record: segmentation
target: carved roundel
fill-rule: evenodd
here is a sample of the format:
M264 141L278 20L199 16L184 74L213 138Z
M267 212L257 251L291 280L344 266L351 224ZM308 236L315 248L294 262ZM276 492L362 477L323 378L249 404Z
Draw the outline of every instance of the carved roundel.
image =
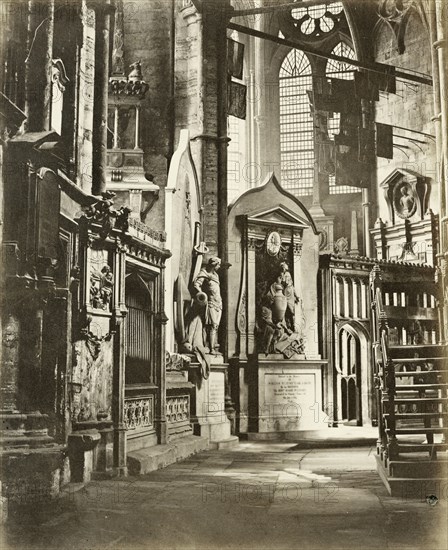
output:
M394 209L398 217L402 219L407 219L414 215L417 209L417 201L415 196L413 190L409 184L405 182L399 182L394 186L393 193L393 201Z
M281 245L281 239L280 234L276 231L272 231L267 235L266 244L266 249L267 253L271 256L275 256L279 253Z

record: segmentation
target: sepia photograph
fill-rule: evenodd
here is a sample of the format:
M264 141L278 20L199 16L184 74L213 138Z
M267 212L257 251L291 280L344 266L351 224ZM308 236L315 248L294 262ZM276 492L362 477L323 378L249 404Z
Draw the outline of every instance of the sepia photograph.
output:
M0 0L0 420L0 550L448 550L448 0Z

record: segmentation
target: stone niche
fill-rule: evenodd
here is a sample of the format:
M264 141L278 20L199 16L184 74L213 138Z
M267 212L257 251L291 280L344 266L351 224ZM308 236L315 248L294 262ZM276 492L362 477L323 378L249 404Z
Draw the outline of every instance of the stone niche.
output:
M326 362L320 358L317 326L318 314L317 279L319 252L319 233L310 214L298 199L281 188L274 174L270 174L262 186L250 190L240 196L230 208L229 217L229 318L229 356L232 397L237 407L237 430L254 437L282 437L289 433L320 428L325 420L322 387L322 380Z
M181 381L180 373L169 372L167 376L167 414L169 434L171 438L188 435L188 429L192 429L194 435L207 439L212 447L226 447L237 443L238 439L231 435L231 426L225 410L227 365L224 361L222 350L215 350L210 354L205 342L191 341L190 323L191 319L190 314L196 291L193 284L202 267L206 265L211 253L204 242L203 217L203 198L200 184L190 148L190 138L188 130L180 130L179 143L171 161L165 198L165 217L168 237L167 246L172 252L171 258L167 261L166 276L165 305L172 309L167 309L166 350L172 356L180 354L188 358L188 377ZM179 420L174 417L178 414Z

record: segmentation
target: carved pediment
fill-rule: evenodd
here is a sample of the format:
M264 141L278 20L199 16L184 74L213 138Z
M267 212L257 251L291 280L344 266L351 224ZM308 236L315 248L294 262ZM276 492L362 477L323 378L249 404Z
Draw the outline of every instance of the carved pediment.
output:
M229 213L234 215L236 219L243 218L251 223L255 223L261 225L275 225L300 229L311 228L314 234L318 233L316 226L309 212L299 199L290 193L282 187L273 173L269 173L262 185L248 190L237 198L234 203L230 206Z
M265 225L285 226L303 229L310 227L310 222L302 217L291 211L282 205L277 205L277 206L266 209L255 211L247 214L248 221L252 223L257 223Z
M405 220L418 219L422 220L426 211L429 186L425 177L416 172L404 169L396 169L381 182L380 186L383 190L384 196L388 207L390 221L394 226L399 219Z

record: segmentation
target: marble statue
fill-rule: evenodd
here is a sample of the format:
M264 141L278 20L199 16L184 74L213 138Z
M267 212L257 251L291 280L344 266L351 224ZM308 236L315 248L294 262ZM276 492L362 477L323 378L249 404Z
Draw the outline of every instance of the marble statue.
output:
M412 215L414 209L415 203L414 199L409 190L408 186L404 185L400 190L401 196L399 201L401 210L401 214L406 217Z
M261 350L267 355L271 353L279 353L283 354L285 358L290 358L295 354L302 354L304 350L303 340L298 333L289 327L286 321L286 313L288 309L288 298L285 292L284 287L280 282L280 276L269 288L262 301L261 312L257 324L257 329L260 336L260 342ZM288 292L291 292L291 288L288 288ZM295 304L295 293L293 297Z
M295 286L287 262L281 262L280 267L280 272L276 280L276 282L282 286L283 293L286 299L285 323L290 330L301 335L304 326L305 320L303 312L303 302L301 297Z
M195 297L196 302L205 309L203 319L205 332L203 345L209 349L210 353L216 353L218 349L217 338L218 330L222 314L222 299L220 289L220 280L217 272L221 265L221 259L217 257L210 258L206 267L201 269L194 281L193 286L197 293Z

